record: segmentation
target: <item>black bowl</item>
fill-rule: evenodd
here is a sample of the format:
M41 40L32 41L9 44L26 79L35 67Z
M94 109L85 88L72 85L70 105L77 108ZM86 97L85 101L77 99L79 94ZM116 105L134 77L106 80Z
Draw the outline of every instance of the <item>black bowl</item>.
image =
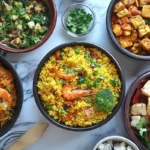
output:
M150 60L150 56L147 56L137 55L133 53L122 47L116 39L115 35L113 33L111 23L111 18L113 13L113 9L115 5L119 0L111 0L110 4L107 10L106 21L107 30L110 38L114 46L118 48L117 49L121 52L124 53L129 56L135 59L144 60Z
M18 118L22 107L23 99L23 91L21 82L18 75L12 66L4 57L0 56L0 64L2 64L6 69L10 71L13 76L16 88L16 92L17 96L16 105L14 108L14 114L10 120L5 123L1 128L0 126L0 137L7 133L13 126L17 120L17 118Z
M99 127L105 124L114 116L121 106L122 103L124 98L125 88L125 81L123 73L121 68L116 60L110 53L99 46L98 46L94 44L82 42L74 42L72 43L68 43L60 45L51 50L42 60L38 66L38 68L36 70L33 83L33 91L36 103L41 112L46 118L46 119L59 127L69 130L76 131L86 131L94 129ZM61 122L58 122L58 120L56 120L51 116L49 116L49 115L45 109L43 105L40 97L38 93L37 83L39 80L39 75L41 71L41 70L44 65L48 60L51 55L52 55L57 51L65 47L70 46L74 46L77 45L84 45L86 47L91 47L96 48L106 54L112 61L115 65L118 71L119 77L121 81L122 84L121 89L119 101L118 103L113 110L111 115L110 115L103 121L93 125L85 127L72 126L68 126Z
M146 72L139 76L137 78L132 84L129 90L128 91L126 98L125 97L124 113L125 127L127 132L133 141L133 142L137 144L140 149L141 150L148 150L148 149L141 141L134 132L131 126L130 115L131 104L132 98L135 93L135 91L140 83L143 81L148 79L149 77L150 79L150 71L149 71L147 72Z

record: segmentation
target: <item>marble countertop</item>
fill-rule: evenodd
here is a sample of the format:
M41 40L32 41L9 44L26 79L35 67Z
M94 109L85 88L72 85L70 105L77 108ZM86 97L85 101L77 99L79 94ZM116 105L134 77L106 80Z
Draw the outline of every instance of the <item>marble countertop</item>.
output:
M20 77L23 84L24 94L24 101L22 110L20 116L17 121L15 125L7 134L0 138L0 149L6 142L6 144L19 137L23 132L27 130L34 125L40 123L48 123L49 126L43 137L36 143L25 150L60 150L70 150L68 149L77 150L91 150L98 141L104 137L108 135L122 135L128 137L124 128L123 108L121 108L115 116L105 125L97 129L91 131L83 132L77 132L67 131L63 129L59 128L48 122L45 118L40 112L37 107L34 100L32 88L32 83L35 70L38 64L45 55L47 53L53 48L63 43L75 41L85 41L95 43L103 47L107 50L116 58L123 70L125 75L126 85L126 91L135 78L146 71L150 70L150 61L145 61L135 60L123 54L118 52L112 45L109 39L108 34L106 28L106 21L105 23L106 16L106 12L109 4L111 0L86 0L83 2L91 7L95 11L96 15L96 24L94 30L90 34L85 37L79 38L74 38L69 36L63 29L61 22L61 16L64 11L68 6L77 1L73 0L55 0L56 5L58 14L56 27L52 35L45 44L36 50L32 52L21 54L8 54L6 57L16 69Z

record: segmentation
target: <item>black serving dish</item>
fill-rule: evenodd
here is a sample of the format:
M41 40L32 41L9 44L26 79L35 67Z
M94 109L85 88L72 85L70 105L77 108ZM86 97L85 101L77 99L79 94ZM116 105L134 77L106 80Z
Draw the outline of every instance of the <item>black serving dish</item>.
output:
M14 80L15 83L17 96L16 105L14 108L14 114L10 120L5 123L1 128L0 126L0 137L7 133L13 126L17 120L17 118L18 118L22 107L23 99L23 91L21 82L17 73L12 66L4 57L0 56L0 64L2 65L8 70L12 73Z
M123 72L120 66L116 60L109 52L97 45L91 43L81 42L71 42L73 43L68 43L60 45L54 48L49 52L44 57L41 61L36 70L33 82L33 91L36 103L38 107L41 112L45 117L47 120L51 122L57 126L68 130L77 131L86 131L94 129L100 127L105 124L110 120L113 118L113 117L117 112L121 106L124 98L125 90L125 80ZM43 105L39 95L38 92L37 83L39 79L39 75L41 71L41 70L44 65L48 60L50 56L54 54L56 51L60 50L65 47L70 46L74 46L76 45L84 45L85 47L89 47L96 48L106 54L112 61L115 65L118 71L119 77L121 81L122 85L121 88L120 97L118 101L118 103L113 110L111 115L110 115L103 121L96 124L94 124L90 126L84 127L72 126L68 126L61 122L58 122L58 120L56 120L48 114Z
M150 60L150 56L147 56L137 55L131 52L130 52L126 49L121 46L116 39L115 35L113 33L111 23L111 18L113 13L113 9L115 5L119 0L111 0L111 1L107 10L106 21L106 25L109 36L114 46L118 48L116 49L123 53L135 59L142 60Z
M125 97L124 113L125 127L127 132L131 138L133 142L137 144L137 145L140 149L141 150L149 150L141 141L135 133L131 126L130 115L131 115L130 113L132 98L135 93L135 91L141 82L148 79L149 77L150 79L150 71L146 72L139 76L137 78L132 84L128 91L126 98Z

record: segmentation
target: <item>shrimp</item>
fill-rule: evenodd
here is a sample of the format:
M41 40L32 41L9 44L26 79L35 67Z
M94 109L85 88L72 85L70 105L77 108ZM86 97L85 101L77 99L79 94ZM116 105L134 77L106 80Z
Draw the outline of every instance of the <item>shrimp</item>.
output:
M5 109L10 109L12 104L12 100L11 96L7 90L0 88L0 97L1 101L2 101L6 102L7 108Z
M72 89L71 86L67 86L67 85L63 87L62 90L62 95L66 100L70 101L81 97L91 95L95 93L91 90L87 90L77 89Z
M55 73L56 76L62 79L69 80L70 80L75 76L72 74L64 74L57 71L56 68L51 68L51 70L50 68L51 72Z

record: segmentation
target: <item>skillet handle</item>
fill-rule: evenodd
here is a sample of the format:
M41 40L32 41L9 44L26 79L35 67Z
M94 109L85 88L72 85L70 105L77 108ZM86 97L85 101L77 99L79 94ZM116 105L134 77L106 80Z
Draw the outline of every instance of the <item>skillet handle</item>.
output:
M0 55L4 57L6 57L7 53L8 52L2 51L0 48Z

